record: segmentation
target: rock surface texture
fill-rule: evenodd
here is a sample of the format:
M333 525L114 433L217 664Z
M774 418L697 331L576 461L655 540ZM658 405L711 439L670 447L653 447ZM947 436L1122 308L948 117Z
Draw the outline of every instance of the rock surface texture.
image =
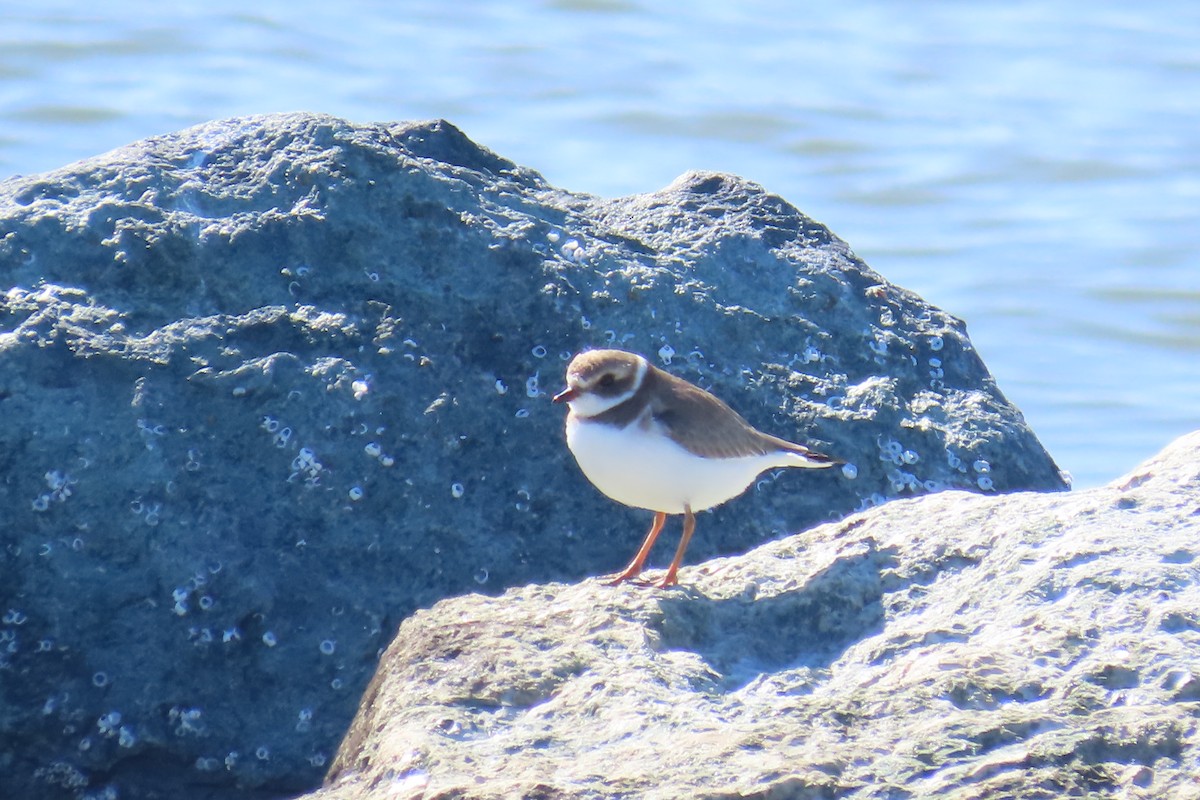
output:
M435 798L979 798L1200 798L1200 434L1196 432L1112 485L1073 495L1021 494L987 498L954 492L893 503L688 571L688 587L661 592L587 582L520 587L497 597L469 596L447 600L406 620L386 654L331 772L331 785L306 800L431 800Z
M562 411L548 402L573 351L609 344L643 352L664 368L711 388L757 426L852 462L845 471L765 476L747 496L702 517L687 563L732 553L894 498L960 487L984 494L1065 488L1057 468L987 373L959 321L873 273L831 232L760 187L730 176L692 172L657 193L611 200L565 192L475 144L446 122L357 126L327 116L284 115L217 122L135 144L55 172L0 182L0 796L43 798L280 797L318 786L383 649L403 618L448 596L597 575L624 565L648 525L648 514L614 506L584 481L562 443ZM769 667L796 657L787 637L741 631L754 655ZM845 647L884 613L868 609L860 623L810 619ZM704 627L679 597L663 642ZM763 625L791 625L787 599L757 604ZM585 585L608 609L637 596ZM530 683L529 698L564 678L548 672Z

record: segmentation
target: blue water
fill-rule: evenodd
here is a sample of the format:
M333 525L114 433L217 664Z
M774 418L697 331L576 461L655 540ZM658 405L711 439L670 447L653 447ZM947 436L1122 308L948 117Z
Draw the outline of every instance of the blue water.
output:
M322 110L360 122L445 117L487 146L571 190L618 195L655 190L690 168L725 170L755 179L833 229L878 271L966 320L973 339L1003 389L1080 488L1111 480L1200 422L1200 4L1182 0L1155 2L794 3L781 1L672 4L635 0L284 3L182 2L0 2L0 177L47 170L143 137L226 116L287 110Z

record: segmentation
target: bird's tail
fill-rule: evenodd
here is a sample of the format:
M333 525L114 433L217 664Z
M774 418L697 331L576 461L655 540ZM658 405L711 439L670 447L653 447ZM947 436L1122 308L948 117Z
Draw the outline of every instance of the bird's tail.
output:
M789 466L814 469L827 468L842 465L844 461L808 449L798 445L793 449L789 449L787 456Z

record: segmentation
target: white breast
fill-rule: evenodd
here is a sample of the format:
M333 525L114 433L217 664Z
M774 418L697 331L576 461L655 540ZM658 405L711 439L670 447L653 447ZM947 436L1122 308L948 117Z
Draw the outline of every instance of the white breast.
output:
M585 475L605 495L626 505L672 514L683 513L685 505L698 512L720 504L742 493L760 472L774 467L797 466L786 453L725 459L705 458L694 455L667 437L647 430L635 423L623 429L601 423L581 420L571 413L567 418L566 431L568 445Z

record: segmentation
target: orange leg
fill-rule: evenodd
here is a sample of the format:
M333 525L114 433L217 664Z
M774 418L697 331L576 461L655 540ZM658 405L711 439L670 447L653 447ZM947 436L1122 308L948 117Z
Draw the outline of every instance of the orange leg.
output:
M651 549L657 537L664 526L667 514L657 511L652 525L641 547L633 559L625 569L611 580L606 585L616 585L640 574Z
M695 517L689 506L685 506L685 512L682 536L674 557L663 580L656 585L661 588L677 584L677 572L694 531L695 525Z

